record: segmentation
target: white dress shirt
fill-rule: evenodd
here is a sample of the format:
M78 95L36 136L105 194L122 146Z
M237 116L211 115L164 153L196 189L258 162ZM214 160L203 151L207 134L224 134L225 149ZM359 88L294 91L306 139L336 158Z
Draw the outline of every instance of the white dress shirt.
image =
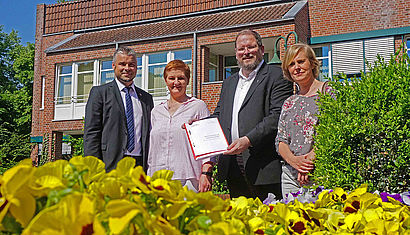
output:
M134 119L134 125L135 139L134 144L135 142L135 146L134 151L130 152L126 149L125 155L136 156L142 156L141 148L141 142L142 120L142 108L141 103L136 92L134 82L133 82L129 91L131 98L133 107ZM125 112L126 112L126 103L125 96L126 94L124 90L125 85L120 82L116 77L115 80L118 86L123 103Z
M238 121L239 111L241 107L245 97L258 72L264 61L263 59L260 64L257 66L255 70L250 73L248 77L245 77L243 74L242 69L240 69L239 74L239 80L236 89L235 93L233 106L231 132L232 142L239 138L239 134Z

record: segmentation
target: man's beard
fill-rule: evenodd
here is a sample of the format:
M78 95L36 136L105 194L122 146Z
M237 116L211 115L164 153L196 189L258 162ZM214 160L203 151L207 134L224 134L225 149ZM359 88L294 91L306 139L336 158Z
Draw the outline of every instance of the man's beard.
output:
M236 58L237 62L237 63L239 67L240 68L247 71L251 71L255 70L262 60L262 58L256 57L256 59L253 63L249 64L245 64L240 61L237 59Z

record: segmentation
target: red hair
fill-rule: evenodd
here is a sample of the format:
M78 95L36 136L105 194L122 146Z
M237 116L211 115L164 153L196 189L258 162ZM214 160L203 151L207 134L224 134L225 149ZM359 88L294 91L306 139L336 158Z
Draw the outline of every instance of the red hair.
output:
M166 79L168 75L168 72L174 69L177 70L183 71L185 76L189 82L190 76L190 69L188 65L186 64L181 60L171 60L166 66L163 73L164 79Z

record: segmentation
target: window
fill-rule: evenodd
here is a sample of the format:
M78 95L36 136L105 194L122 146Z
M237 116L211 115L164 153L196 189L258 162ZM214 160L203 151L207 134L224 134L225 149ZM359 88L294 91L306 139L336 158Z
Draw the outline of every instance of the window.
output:
M237 61L235 56L225 56L224 59L224 79L225 79L232 75L240 70L237 64Z
M104 60L100 62L100 69L101 67L100 76L101 80L100 84L102 85L107 83L113 80L114 80L115 74L114 76L114 71L112 68L112 60Z
M94 77L94 62L92 61L90 62L86 62L78 63L76 67L77 67L78 71L77 73L76 94L76 102L79 103L85 103L87 102L89 93L93 85Z
M44 110L44 106L45 94L45 76L42 76L41 79L41 101L40 110Z
M240 69L237 63L236 56L225 56L224 59L224 79L225 79L234 74L238 72L239 72ZM270 62L269 61L269 53L266 53L265 51L263 58L266 63Z
M323 81L329 80L328 79L330 76L331 78L330 70L331 72L330 65L331 65L330 60L330 55L329 46L323 46L314 48L313 49L318 60L321 62L319 70L320 71L319 75L318 80Z
M343 42L340 42L332 44L332 71L334 75L338 73L345 73L348 77L355 76L360 76L360 71L368 71L369 67L366 63L366 61L372 65L379 55L386 60L390 60L390 55L394 53L394 37L384 37L382 38L375 38L363 40L359 40Z
M167 53L160 53L158 54L154 54L148 55L148 92L154 96L156 97L161 96L165 96L167 95L167 91L166 87L164 83L163 74L163 72L168 60L167 57Z
M97 81L97 71L100 62L97 60L91 61L77 62L70 64L57 65L57 75L55 93L55 107L54 120L62 120L79 119L83 118L85 110L85 106L88 99L89 93L93 85L97 85L100 81Z
M410 57L410 36L408 36L406 40L406 45L407 53Z
M68 65L64 66L60 66L58 70L57 84L56 93L57 93L56 98L56 103L59 104L67 104L71 103L71 93L72 73L72 65Z
M163 72L167 63L174 59L178 59L183 61L190 67L191 71L191 82L192 80L192 49L187 49L185 50L171 51L152 54L145 54L140 58L138 58L138 65L137 80L136 84L139 85L139 81L141 81L141 88L147 90L154 98L154 102L159 102L167 98L168 92L167 88L165 84L163 76ZM191 86L187 86L187 94L191 94Z
M208 82L212 82L219 81L219 60L218 55L211 53L209 55L209 75Z
M89 61L74 62L70 64L63 64L57 65L56 72L55 105L54 120L59 120L82 119L85 113L85 106L87 102L91 88L96 85L102 85L110 82L114 80L115 76L112 66L112 58ZM157 103L167 98L167 89L163 77L163 72L165 67L168 62L174 59L179 59L184 61L188 66L192 66L192 49L184 49L186 50L171 51L152 54L145 54L137 58L137 74L134 83L139 87L147 91L152 94L156 103ZM187 86L187 93L191 94L191 86ZM45 80L43 80L42 87L44 93L44 84ZM42 99L44 99L44 95L42 92Z

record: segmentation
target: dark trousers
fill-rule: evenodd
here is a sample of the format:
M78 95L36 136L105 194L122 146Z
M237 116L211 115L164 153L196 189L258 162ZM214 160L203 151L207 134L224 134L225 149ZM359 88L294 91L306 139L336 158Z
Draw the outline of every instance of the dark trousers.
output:
M245 179L245 177L242 172L236 160L232 159L230 162L230 166L229 168L227 182L230 193L231 198L239 197L240 196L244 196L250 198L254 198L258 197L262 201L266 199L269 193L275 194L277 200L282 199L281 187L280 183L273 184L259 185L253 185Z
M136 166L143 166L143 160L142 156L138 156L124 155L124 157L130 157L135 159L136 161L135 167Z

